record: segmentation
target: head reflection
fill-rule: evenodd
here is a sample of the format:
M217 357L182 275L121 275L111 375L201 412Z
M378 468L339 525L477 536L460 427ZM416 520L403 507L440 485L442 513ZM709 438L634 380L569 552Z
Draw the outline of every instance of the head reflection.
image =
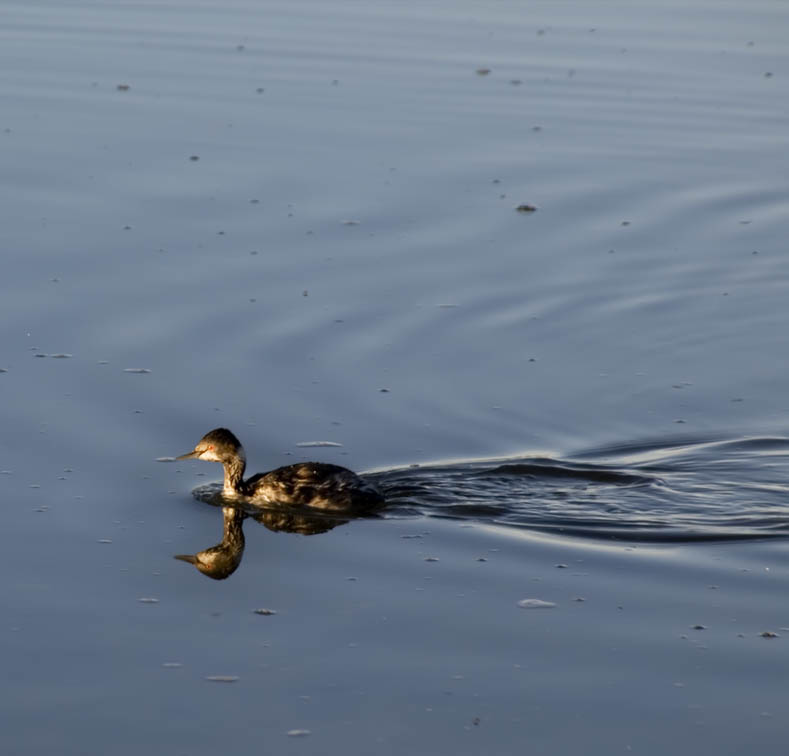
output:
M223 536L221 542L215 545L191 555L187 554L177 555L173 558L193 564L201 573L216 580L225 579L235 572L241 561L245 546L245 540L243 532L243 521L246 516L242 510L232 507L223 507Z
M325 515L304 514L291 511L267 510L249 514L239 508L223 506L223 539L215 545L193 554L175 555L174 558L194 565L196 569L206 576L216 580L226 579L235 572L241 562L245 547L245 539L243 531L243 523L246 518L250 517L272 531L281 531L309 535L323 533L349 521L345 519L339 519Z

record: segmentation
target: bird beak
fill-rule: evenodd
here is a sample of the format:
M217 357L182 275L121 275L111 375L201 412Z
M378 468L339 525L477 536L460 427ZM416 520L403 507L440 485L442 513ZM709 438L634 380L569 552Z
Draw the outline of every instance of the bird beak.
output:
M176 457L176 460L182 460L195 458L199 456L200 452L196 450Z
M185 555L175 555L174 557L175 559L187 562L191 564L197 564L198 560L195 555L183 554Z

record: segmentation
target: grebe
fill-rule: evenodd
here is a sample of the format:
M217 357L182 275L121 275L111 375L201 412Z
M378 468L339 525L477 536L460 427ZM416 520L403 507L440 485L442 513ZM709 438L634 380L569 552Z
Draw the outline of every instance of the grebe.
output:
M381 506L384 502L383 496L374 485L362 479L352 471L337 465L317 462L298 463L278 468L267 473L258 474L246 480L242 479L246 465L246 456L242 445L232 432L224 428L217 428L206 434L197 444L192 452L179 456L179 460L192 458L223 463L224 470L223 496L256 506L281 505L312 508L327 511L364 512Z

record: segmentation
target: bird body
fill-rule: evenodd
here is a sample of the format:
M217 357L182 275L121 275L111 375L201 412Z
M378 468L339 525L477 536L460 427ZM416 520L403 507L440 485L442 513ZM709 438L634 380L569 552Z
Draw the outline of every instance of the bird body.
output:
M232 432L224 428L218 428L211 431L200 440L192 452L177 457L177 459L198 459L223 463L224 472L223 497L257 507L280 505L309 508L332 512L365 512L380 507L384 502L383 496L373 484L346 468L333 464L318 462L305 462L284 466L268 472L255 475L245 480L246 456L243 446Z

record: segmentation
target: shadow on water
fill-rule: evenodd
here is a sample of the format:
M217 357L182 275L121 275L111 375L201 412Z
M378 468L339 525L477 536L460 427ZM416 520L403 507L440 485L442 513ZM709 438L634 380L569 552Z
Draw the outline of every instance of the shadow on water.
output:
M780 437L725 440L674 440L670 442L619 445L581 452L563 460L542 457L461 462L384 470L364 475L381 489L388 503L378 517L399 518L418 516L482 522L584 538L666 543L738 540L789 536L789 439ZM219 544L196 554L176 557L194 564L201 572L217 579L227 578L239 566L244 547L242 521L250 517L271 530L308 535L322 533L350 521L321 513L274 509L242 511L225 506L223 539ZM221 484L210 484L193 490L196 499L222 506Z

